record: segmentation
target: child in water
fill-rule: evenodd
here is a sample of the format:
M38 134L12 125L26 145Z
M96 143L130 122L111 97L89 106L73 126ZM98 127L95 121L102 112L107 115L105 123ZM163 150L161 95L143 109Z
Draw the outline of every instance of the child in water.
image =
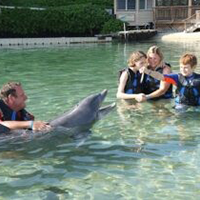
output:
M176 85L177 89L176 88L175 108L180 109L178 108L182 108L182 106L199 106L200 104L200 74L198 74L194 72L197 64L197 59L195 55L187 53L182 56L181 57L179 61L180 65L180 73L176 74L164 74L164 75L154 71L147 69L144 67L140 69L140 73L145 73L159 80L170 83L171 84ZM146 95L146 99L149 99L148 95Z
M133 52L130 56L129 60L128 61L128 68L127 68L123 70L122 71L119 82L117 94L116 95L118 99L123 99L128 100L135 99L138 101L140 101L141 96L142 98L141 94L143 91L143 82L141 78L142 76L139 71L140 68L147 65L147 57L145 53L141 51L136 51L138 52Z

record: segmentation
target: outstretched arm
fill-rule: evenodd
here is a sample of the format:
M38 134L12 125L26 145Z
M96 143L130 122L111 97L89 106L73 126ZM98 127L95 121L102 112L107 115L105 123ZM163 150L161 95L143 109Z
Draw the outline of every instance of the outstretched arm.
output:
M166 74L170 74L171 72L171 68L169 67L165 67L162 74L158 72L154 71L151 71L150 75L150 77L152 72L152 77L154 77L156 79L161 80L159 89L158 89L150 94L148 95L146 95L146 99L149 99L158 97L166 93L166 92L169 88L170 87L170 83L166 82L163 74Z
M142 72L148 75L149 75L154 78L162 81L163 79L164 81L164 77L163 74L159 73L160 72L155 71L145 68L141 69L140 72Z
M148 98L149 99L155 98L160 96L166 93L167 89L168 90L170 86L170 84L164 81L162 81L161 80L160 85L159 89L158 89L150 94L149 95L145 95L147 101Z
M155 71L150 70L146 68L144 68L140 69L141 74L142 73L145 73L151 76L156 79L161 80L159 89L158 89L151 93L147 95L144 96L146 97L143 97L142 101L146 101L146 100L158 97L166 93L166 92L169 88L170 87L170 83L166 82L163 74L160 73ZM171 68L169 67L165 67L163 71L164 74L170 74L171 72Z
M12 130L19 129L29 129L29 128L35 131L46 130L48 130L52 127L45 122L41 121L0 121L0 125L1 124L7 127Z

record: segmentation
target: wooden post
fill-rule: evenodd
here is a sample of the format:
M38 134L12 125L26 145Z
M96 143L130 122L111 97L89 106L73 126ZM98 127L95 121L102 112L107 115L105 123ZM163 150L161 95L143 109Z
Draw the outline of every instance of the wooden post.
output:
M124 21L124 39L126 40L127 39L126 30L126 23Z
M139 6L139 0L136 0L135 11L135 20L136 18L135 22L136 20L136 25L138 25L138 20Z
M200 22L200 10L196 10L196 23Z
M116 0L114 0L114 14L116 14L116 10L117 4Z
M192 16L192 0L188 0L188 18Z
M157 26L156 21L157 23L156 14L156 0L153 0L152 11L153 9L153 17L154 25L154 29L158 28L157 27L156 24Z

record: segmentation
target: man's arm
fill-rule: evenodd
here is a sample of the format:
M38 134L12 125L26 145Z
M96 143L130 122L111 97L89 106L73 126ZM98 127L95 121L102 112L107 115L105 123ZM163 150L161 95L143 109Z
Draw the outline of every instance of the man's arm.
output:
M41 121L0 121L0 125L1 124L12 130L19 129L31 129L35 131L46 130L52 129L50 128L52 127L45 122Z

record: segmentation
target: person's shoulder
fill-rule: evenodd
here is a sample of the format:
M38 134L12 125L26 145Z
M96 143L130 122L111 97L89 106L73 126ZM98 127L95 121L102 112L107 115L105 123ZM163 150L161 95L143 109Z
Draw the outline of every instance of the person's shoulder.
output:
M171 64L167 62L164 62L164 67L170 67L171 69Z
M130 74L129 68L127 67L125 68L124 68L118 71L118 80L122 79L120 78L123 77L128 77Z
M3 119L4 114L3 113L2 108L4 104L3 100L1 98L0 100L0 121L4 120Z
M24 119L27 120L34 120L35 116L34 118L34 115L33 115L26 110L24 109L21 110L21 114L22 114Z
M4 116L2 111L0 107L0 121L3 121Z
M126 68L123 68L118 71L119 77L120 79L120 76L124 73L128 73L129 72L129 68L128 67L124 67Z
M200 78L200 74L195 72L194 73L195 77Z
M1 98L0 100L0 108L4 105L6 104L4 102Z
M172 68L170 63L164 62L163 65L163 70L173 71L172 70Z
M177 73L171 73L169 74L164 74L164 76L175 77L177 77L181 74Z

